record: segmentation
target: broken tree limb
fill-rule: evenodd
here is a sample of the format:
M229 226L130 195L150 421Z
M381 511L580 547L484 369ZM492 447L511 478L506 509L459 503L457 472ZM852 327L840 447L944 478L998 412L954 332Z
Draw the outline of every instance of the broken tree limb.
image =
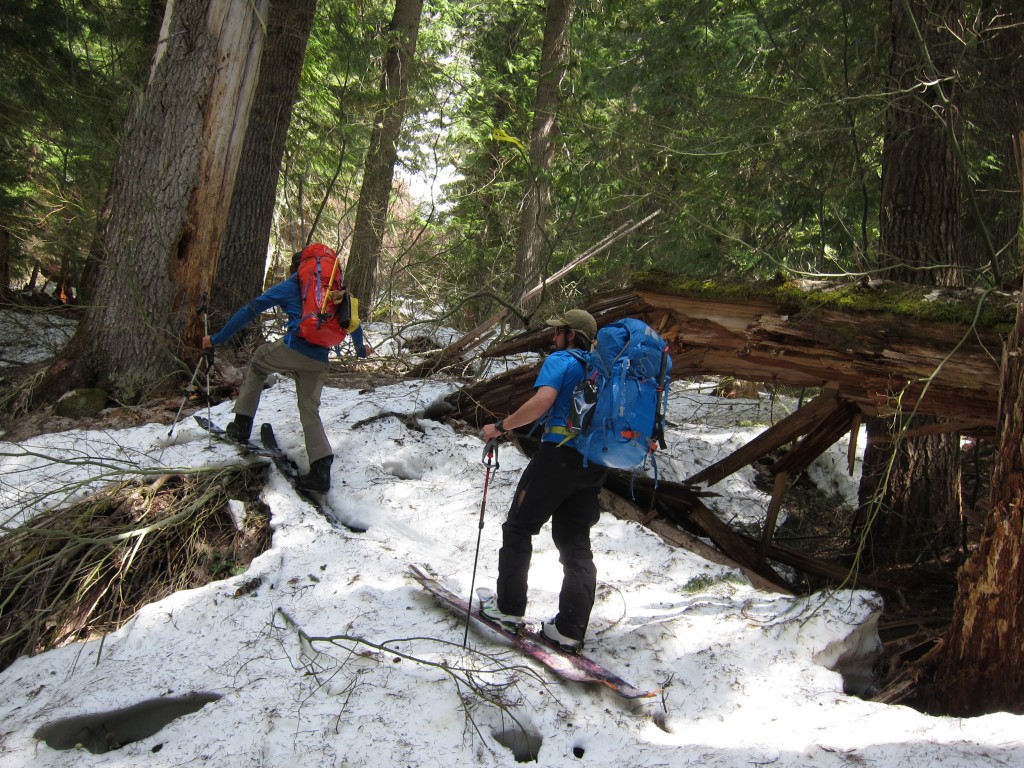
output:
M799 570L826 579L834 585L842 585L848 588L863 588L891 594L894 590L892 585L875 578L860 574L848 566L816 558L776 542L768 545L766 549L766 556L770 559ZM739 538L753 545L758 540L744 534L737 534Z
M664 519L650 518L650 513L645 514L637 504L605 489L601 493L602 507L608 509L618 518L639 524L656 534L669 545L686 549L709 561L740 570L755 588L765 591L786 594L794 594L791 590L765 578L731 559L720 550L706 543L696 536Z
M786 444L809 432L819 423L837 410L840 405L836 390L826 390L825 392L763 432L731 455L686 479L685 483L713 485L728 476Z
M766 558L767 549L773 537L778 516L790 475L787 471L776 473L772 494L764 523L760 545L760 555L762 559Z
M699 533L710 538L717 548L744 569L756 574L762 579L774 585L774 591L792 592L792 585L761 558L756 547L752 546L734 531L701 501L702 492L686 484L660 480L655 488L653 478L635 476L628 472L609 470L604 488L625 498L631 499L643 508L656 509L663 519L682 525L688 525Z
M447 366L467 352L477 347L493 335L495 327L511 314L511 308L505 307L449 345L439 353L410 371L409 375L414 377L426 375ZM549 285L556 283L579 266L607 249L616 242L645 224L661 213L659 209L638 222L626 222L581 255L565 266L523 293L516 302L517 307L521 307Z
M798 444L772 465L771 470L774 473L785 471L792 474L804 470L821 454L851 430L857 410L853 404L843 401L836 409L820 419L808 433L801 438Z

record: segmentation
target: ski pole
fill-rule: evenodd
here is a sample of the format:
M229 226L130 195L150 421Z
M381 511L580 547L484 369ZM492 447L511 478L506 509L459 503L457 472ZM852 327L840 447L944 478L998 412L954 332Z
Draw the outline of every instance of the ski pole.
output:
M470 590L467 605L466 625L464 633L463 648L467 645L469 628L475 584L475 580L483 528L487 494L492 468L492 458L494 471L498 469L497 442L496 438L486 443L483 452L483 460L486 466L485 479L478 526L478 535L472 573Z
M171 427L167 435L168 441L172 436L173 432L177 425L182 410L193 386L198 376L201 367L206 357L201 357L197 365L177 411Z
M327 288L324 293L320 308L320 314L322 315L326 313L326 308L335 276L337 273L340 260L336 254L334 263L330 277L327 283Z
M210 372L213 364L214 356L214 349L211 342L209 350L204 350L203 357L206 361L205 394L207 402L207 419L208 423L212 423L212 405L210 393ZM201 309L203 310L204 330L204 338L209 335L208 324L208 313L206 310L206 303L204 300ZM208 432L208 449L212 447L212 432Z

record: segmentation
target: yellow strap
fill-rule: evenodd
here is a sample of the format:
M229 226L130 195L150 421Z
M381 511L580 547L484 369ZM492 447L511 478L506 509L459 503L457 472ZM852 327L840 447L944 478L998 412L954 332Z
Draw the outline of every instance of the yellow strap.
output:
M346 330L351 333L360 326L358 306L358 299L350 295L350 321Z
M570 440L576 437L576 434L566 427L557 424L556 426L546 427L544 433L545 436L551 434L562 435L563 439L555 445L559 447L563 445Z
M526 153L526 148L521 141L499 128L492 129L492 138L496 140L511 143L523 152Z
M326 308L333 283L334 278L337 273L339 262L337 254L335 254L335 259L323 298L320 308L320 314L322 315L326 313Z

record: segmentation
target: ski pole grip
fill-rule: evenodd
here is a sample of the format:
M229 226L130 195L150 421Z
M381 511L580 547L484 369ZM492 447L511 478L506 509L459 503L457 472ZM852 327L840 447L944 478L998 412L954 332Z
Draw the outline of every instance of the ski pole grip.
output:
M482 463L490 465L493 458L495 468L497 468L497 457L498 443L496 439L494 439L487 442L484 447L482 455Z

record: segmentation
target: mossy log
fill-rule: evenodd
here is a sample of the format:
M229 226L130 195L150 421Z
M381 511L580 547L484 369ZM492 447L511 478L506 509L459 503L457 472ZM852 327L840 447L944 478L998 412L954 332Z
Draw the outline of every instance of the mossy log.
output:
M956 292L890 284L878 287L861 284L827 287L806 281L763 285L754 291L749 284L675 282L648 278L638 279L636 288L602 294L588 308L600 325L625 316L640 317L657 329L671 346L673 379L710 375L727 376L780 386L832 389L867 416L887 416L897 413L935 416L947 422L950 431L987 436L994 432L998 399L998 376L1003 337L1012 322L1012 297L968 291ZM478 416L509 413L529 395L535 370L510 373L464 392L455 407L460 416L476 423ZM545 328L520 335L488 351L487 356L501 356L550 348L550 330Z

